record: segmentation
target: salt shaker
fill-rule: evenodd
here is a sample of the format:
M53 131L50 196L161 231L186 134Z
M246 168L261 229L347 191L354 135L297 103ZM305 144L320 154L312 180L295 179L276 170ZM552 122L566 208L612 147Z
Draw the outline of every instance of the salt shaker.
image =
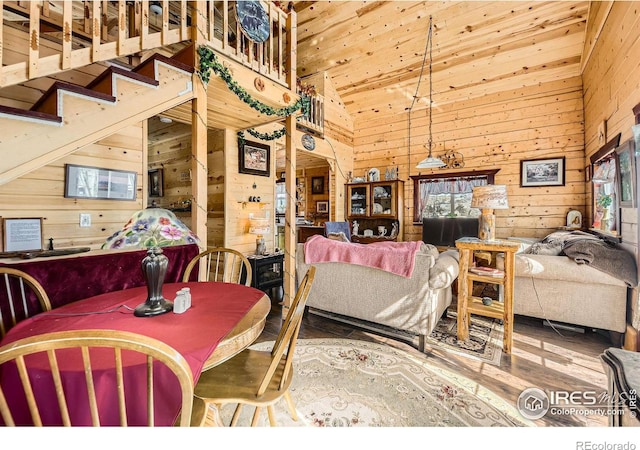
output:
M187 304L187 300L185 295L183 291L181 290L176 293L176 297L174 301L173 310L173 312L177 314L181 314L183 313L188 309Z
M178 292L182 292L185 298L186 308L187 309L191 307L191 297L190 288L186 287L184 288L183 288Z

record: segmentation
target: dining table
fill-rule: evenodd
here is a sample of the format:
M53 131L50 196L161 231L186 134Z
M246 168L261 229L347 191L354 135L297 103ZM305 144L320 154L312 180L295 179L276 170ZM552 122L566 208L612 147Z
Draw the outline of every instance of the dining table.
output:
M252 344L262 332L271 306L271 299L260 290L240 284L217 282L181 282L164 284L162 291L165 299L172 301L183 288L188 288L191 295L191 307L182 313L172 312L155 316L141 317L134 316L134 308L144 302L148 294L146 286L105 293L70 303L36 315L19 323L9 331L0 342L0 348L25 337L60 331L102 329L134 332L163 341L179 352L190 366L195 384L202 372L230 358ZM11 406L17 423L30 424L30 418L17 375L9 370L0 370L0 382L5 393L9 393L7 400ZM162 393L162 410L156 414L156 425L173 425L180 412L180 392L176 385L167 384ZM127 413L130 425L146 425L146 403L142 401L132 404ZM82 365L69 362L66 368L63 360L61 370L69 386L85 378ZM105 409L114 411L101 420L103 425L118 425L117 408L117 399L105 395L101 401L114 403ZM75 410L72 397L69 409L78 413L72 419L73 423L79 425L91 425L90 419L81 405ZM140 389L146 390L144 364L132 364L131 373L139 372L136 383L141 383ZM43 423L50 425L59 425L59 413L45 408ZM36 386L44 397L55 401L55 393L51 386ZM86 394L76 393L78 402L86 401ZM95 381L98 392L103 381L101 377ZM105 369L110 363L97 361L96 366L104 365ZM162 384L155 389L163 389Z

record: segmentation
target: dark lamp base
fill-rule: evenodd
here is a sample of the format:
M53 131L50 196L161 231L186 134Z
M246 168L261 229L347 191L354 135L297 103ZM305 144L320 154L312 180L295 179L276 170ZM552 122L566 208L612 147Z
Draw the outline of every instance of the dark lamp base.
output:
M134 311L134 316L141 317L147 317L154 316L173 311L173 302L168 301L163 298L159 301L150 302L148 301L137 306Z

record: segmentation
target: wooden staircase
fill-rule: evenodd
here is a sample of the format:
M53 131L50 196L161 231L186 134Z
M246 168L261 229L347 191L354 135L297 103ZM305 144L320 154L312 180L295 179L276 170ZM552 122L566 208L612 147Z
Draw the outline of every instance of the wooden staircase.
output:
M111 66L85 87L59 81L55 82L28 111L0 105L0 185L65 156L86 145L106 137L119 129L139 122L192 99L193 95L192 82L193 66L156 53L132 70Z

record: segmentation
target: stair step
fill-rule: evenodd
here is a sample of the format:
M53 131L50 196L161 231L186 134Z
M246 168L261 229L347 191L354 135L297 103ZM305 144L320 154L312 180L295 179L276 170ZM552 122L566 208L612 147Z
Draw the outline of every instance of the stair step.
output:
M111 66L85 87L88 89L108 95L113 95L112 89L113 87L113 75L119 75L154 87L159 85L159 81L139 73L128 70L115 66Z
M184 63L157 53L149 58L133 69L134 72L139 73L148 77L154 77L154 62L159 61L172 66L178 69L188 73L194 73L194 67Z
M195 62L194 47L193 43L174 54L171 59L187 65L194 68Z
M31 111L36 111L46 113L53 115L57 115L58 91L64 91L80 95L97 100L113 103L117 100L114 96L91 90L87 88L64 82L56 81L42 97L31 107Z
M62 118L56 115L35 111L21 109L5 106L0 105L0 115L18 116L39 121L43 121L57 123L62 123Z

